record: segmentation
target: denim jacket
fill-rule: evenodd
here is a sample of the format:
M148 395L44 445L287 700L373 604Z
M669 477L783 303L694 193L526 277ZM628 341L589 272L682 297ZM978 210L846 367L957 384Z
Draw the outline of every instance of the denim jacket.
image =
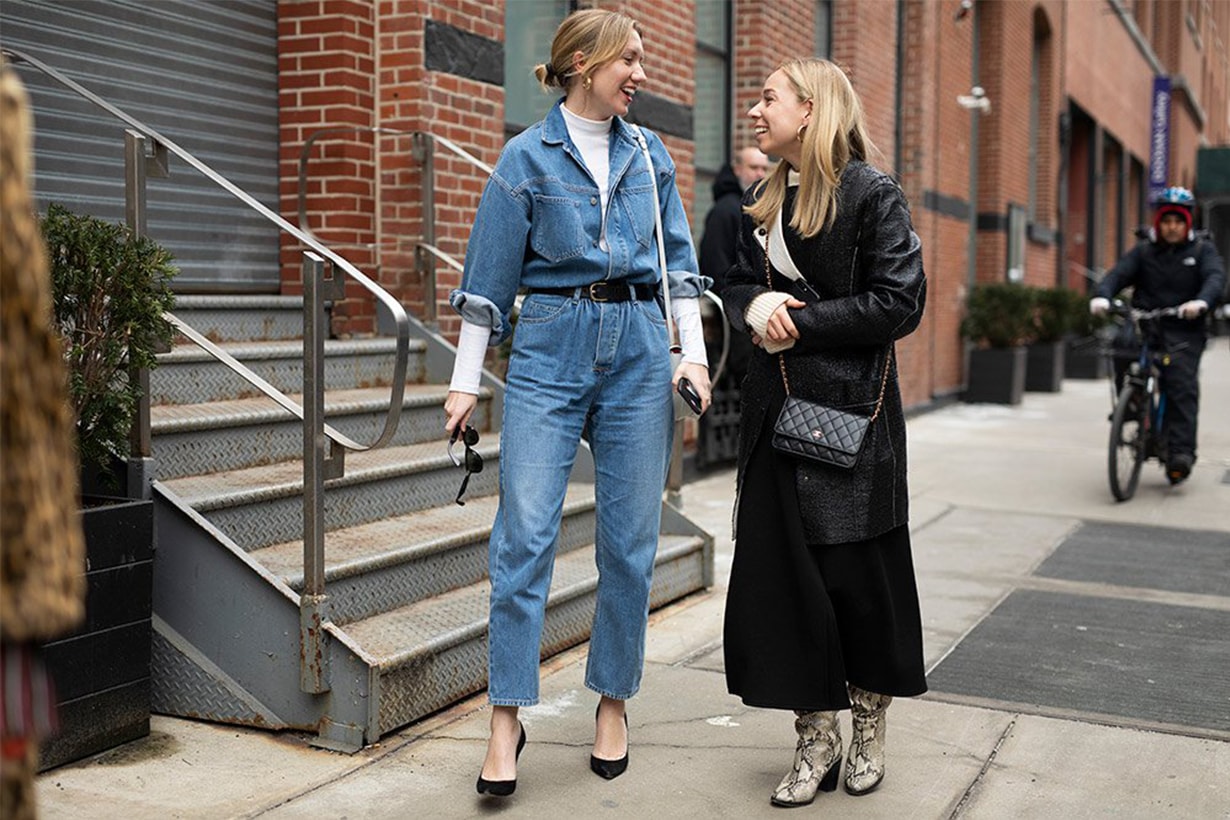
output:
M560 107L562 98L542 120L507 142L482 196L467 247L462 287L450 293L450 304L469 323L491 328L490 345L498 344L511 333L510 310L520 288L552 288L581 286L603 280L625 280L631 284L656 284L660 279L649 171L630 127L619 117L613 118L609 152L609 192L605 238L609 251L600 247L602 224L599 190L570 136ZM672 298L700 296L711 280L699 274L688 222L675 185L675 166L658 135L642 128L656 172Z

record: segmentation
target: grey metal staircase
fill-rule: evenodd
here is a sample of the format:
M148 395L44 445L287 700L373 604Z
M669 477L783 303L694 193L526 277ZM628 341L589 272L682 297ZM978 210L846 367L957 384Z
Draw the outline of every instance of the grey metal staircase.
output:
M486 677L487 542L497 503L498 432L492 405L499 387L485 389L474 419L486 468L472 478L466 506L452 503L462 474L446 456L442 431L443 375L429 376L427 348L442 342L412 338L402 421L394 439L383 449L347 456L345 477L325 482L326 566L329 692L314 696L296 692L299 657L291 652L303 583L301 428L268 398L247 396L249 385L185 348L172 350L151 376L153 450L160 478L154 485L158 511L159 547L155 583L154 708L159 712L243 724L318 731L326 745L354 748L484 688ZM569 488L544 634L544 658L587 639L598 578L593 557L594 505L593 485L577 480ZM245 320L236 298L184 297L176 311L271 382L296 383L295 360L282 358L295 324L277 310L300 311L294 298L279 297L261 307L269 321ZM328 422L347 434L368 435L377 428L387 407L388 387L367 387L363 356L380 357L380 340L327 343L325 408ZM651 603L659 606L710 583L712 539L666 506ZM226 579L243 573L239 591Z

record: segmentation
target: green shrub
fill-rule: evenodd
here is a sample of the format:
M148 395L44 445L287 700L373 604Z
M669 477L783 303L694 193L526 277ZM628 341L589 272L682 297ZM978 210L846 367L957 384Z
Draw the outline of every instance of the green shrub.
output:
M967 313L960 326L961 335L981 347L1003 348L1026 344L1032 341L1036 332L1034 324L1035 302L1033 289L1021 285L1008 283L985 283L974 286L969 295Z
M1065 288L1034 288L1035 312L1034 317L1035 341L1050 343L1061 341L1065 336L1076 331L1077 305L1088 315L1087 298L1073 290Z
M1106 315L1100 316L1093 316L1089 310L1089 302L1092 296L1072 289L1070 307L1070 331L1078 337L1091 337L1097 335L1099 330L1111 323L1111 317Z
M154 368L156 351L167 347L174 333L162 314L174 307L169 282L177 272L170 254L153 240L135 235L126 227L75 213L53 203L40 223L49 254L56 324L64 340L70 383L70 395L77 418L78 450L83 465L105 465L114 454L127 454L130 428L141 396L140 384L129 378L129 367Z

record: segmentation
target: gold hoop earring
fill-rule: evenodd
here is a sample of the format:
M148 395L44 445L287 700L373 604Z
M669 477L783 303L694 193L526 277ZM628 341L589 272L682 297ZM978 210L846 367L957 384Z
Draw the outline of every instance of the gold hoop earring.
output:
M807 127L805 122L796 129L796 141L802 143L803 139L803 134Z
M583 88L587 91L592 88L592 76L585 76L582 83Z

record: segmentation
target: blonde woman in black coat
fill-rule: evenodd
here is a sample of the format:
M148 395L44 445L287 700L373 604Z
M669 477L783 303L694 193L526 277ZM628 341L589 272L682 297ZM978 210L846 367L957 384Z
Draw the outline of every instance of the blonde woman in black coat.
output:
M747 194L736 258L723 297L733 326L750 334L756 346L744 386L735 513L736 543L725 622L725 664L729 690L751 706L794 710L798 741L794 763L770 798L775 806L810 804L817 792L836 789L843 752L836 712L851 707L854 731L846 760L845 789L856 796L875 790L884 777L885 711L893 696L914 696L926 691L919 609L909 539L905 428L892 345L919 326L926 291L920 248L902 192L890 177L868 164L869 143L860 102L844 73L828 60L788 60L766 80L760 100L749 112L759 149L782 159L773 174ZM881 404L852 469L798 459L772 447L773 426L787 394L795 397L870 417Z

